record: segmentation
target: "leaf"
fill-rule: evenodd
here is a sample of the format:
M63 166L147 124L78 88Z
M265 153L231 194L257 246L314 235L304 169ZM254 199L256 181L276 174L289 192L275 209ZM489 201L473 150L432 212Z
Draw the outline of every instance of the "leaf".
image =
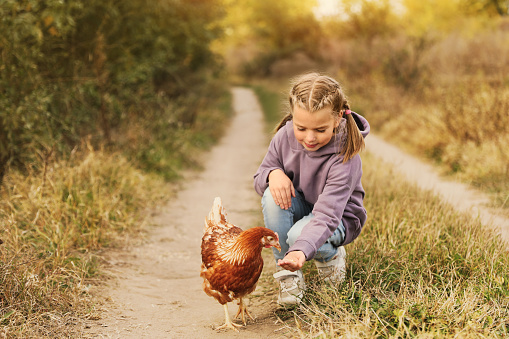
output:
M45 27L48 27L53 23L54 19L52 16L46 16L43 20Z
M6 313L6 314L2 316L2 320L5 320L9 318L14 312L13 310L10 311Z
M398 310L394 310L393 313L396 317L400 318L404 316L405 312L405 310L401 309L396 309Z
M50 35L54 36L58 36L59 34L59 33L55 27L50 27L48 30L48 31L50 34Z

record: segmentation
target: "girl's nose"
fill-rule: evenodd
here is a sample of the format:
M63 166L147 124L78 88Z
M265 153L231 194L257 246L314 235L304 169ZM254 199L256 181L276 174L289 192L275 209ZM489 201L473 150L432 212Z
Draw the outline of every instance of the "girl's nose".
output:
M315 133L311 132L308 132L307 137L306 135L306 140L309 142L315 141L316 137Z

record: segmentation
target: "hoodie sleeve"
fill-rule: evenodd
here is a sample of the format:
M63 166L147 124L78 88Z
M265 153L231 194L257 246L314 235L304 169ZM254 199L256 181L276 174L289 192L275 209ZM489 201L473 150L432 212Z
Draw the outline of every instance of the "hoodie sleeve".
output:
M360 157L356 156L345 164L338 164L331 169L325 186L323 191L315 204L312 212L314 217L304 228L301 234L294 244L290 247L289 252L298 250L303 251L308 261L316 255L317 249L321 247L337 228L348 205L352 203L351 198L356 188L362 174L361 163ZM349 229L350 225L344 223L347 238L349 235Z
M280 149L282 140L285 133L282 127L276 134L271 141L267 152L262 162L254 176L254 187L256 192L262 197L268 186L268 177L271 171L278 169L284 170L281 157L280 156Z

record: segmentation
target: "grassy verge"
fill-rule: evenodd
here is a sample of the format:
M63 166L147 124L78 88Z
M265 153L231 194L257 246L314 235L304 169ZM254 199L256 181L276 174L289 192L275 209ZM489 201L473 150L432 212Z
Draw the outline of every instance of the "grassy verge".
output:
M174 179L175 175L165 176L164 172L171 170L175 173L190 165L196 165L200 151L210 146L220 135L224 121L231 112L228 93L222 91L217 98L198 112L197 122L191 127L180 127L166 130L166 139L152 137L142 150L143 158L133 154L133 145L121 151L95 149L86 141L65 158L56 159L49 153L41 156L41 162L23 172L10 171L5 177L0 193L0 338L79 338L84 320L95 316L94 300L88 292L90 285L100 283L101 273L101 249L123 245L126 238L144 231L148 209L170 198L167 179ZM171 130L179 135L171 150L165 150L170 139L175 140ZM150 135L149 130L135 130L136 135Z
M263 85L253 85L252 88L255 92L258 98L263 110L264 116L266 123L268 133L272 133L278 122L282 117L286 109L285 107L282 94L278 94L276 91L268 89Z
M318 281L314 265L308 262L305 267L305 273L309 287L304 305L294 310L276 310L277 316L284 321L289 335L314 338L334 338L342 336L357 338L397 338L401 337L440 338L452 338L505 337L509 335L509 282L509 253L499 239L476 220L457 213L449 206L441 202L430 193L421 191L414 186L401 181L391 168L365 153L363 157L364 167L363 184L367 193L365 203L369 217L361 236L352 244L347 246L347 278L345 282L332 288ZM269 279L262 281L269 294L275 293L276 285Z
M338 78L344 81L353 103L353 108L368 118L373 129L387 139L424 160L432 163L444 174L482 190L492 196L492 207L505 209L505 213L509 216L509 153L506 146L509 141L509 76L509 64L501 62L493 55L506 55L508 51L509 33L506 20L493 20L490 25L474 33L468 34L458 27L458 31L440 35L427 34L418 40L403 35L375 41L369 44L356 40L338 42L338 50L356 50L351 56L331 55L330 61L341 60L336 65ZM367 59L358 58L363 54Z

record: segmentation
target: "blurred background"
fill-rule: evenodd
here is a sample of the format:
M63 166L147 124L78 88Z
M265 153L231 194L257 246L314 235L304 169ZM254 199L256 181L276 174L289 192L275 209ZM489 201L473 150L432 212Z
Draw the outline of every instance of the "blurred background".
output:
M0 12L0 181L8 168L27 169L46 158L68 152L87 138L91 144L120 148L143 168L158 172L170 179L176 175L173 161L178 141L168 136L204 122L196 117L218 94L229 83L253 83L262 79L278 93L291 76L310 70L326 72L343 83L355 109L369 119L376 132L442 165L446 172L459 174L464 180L496 193L499 205L507 205L509 158L506 148L509 139L509 31L508 2L504 0L306 0L302 1L284 0L188 0L118 1L2 0ZM193 141L207 143L207 135Z
M77 337L72 325L86 319L98 319L95 303L89 292L90 284L101 280L102 248L124 245L144 231L148 210L168 200L184 169L200 167L200 156L221 136L232 114L230 88L233 84L253 87L267 112L272 109L271 121L277 121L284 113L289 79L305 71L323 71L341 82L354 110L368 118L375 134L432 163L442 172L491 194L493 206L509 211L509 6L508 0L42 0L0 0L0 337ZM460 296L471 286L471 295L486 300L472 303L456 302L470 318L482 313L483 329L494 328L498 336L507 336L507 254L476 226L473 235L467 236L461 225L473 224L472 220L429 222L442 213L423 209L427 200L403 187L400 192L390 193L402 184L379 179L382 174L391 177L391 170L380 170L366 156L366 183L372 195L373 225L386 225L386 237L367 231L352 274L354 285L363 273L359 261L380 258L387 266L374 260L366 270L376 285L393 281L397 292L403 275L415 268L416 278L409 279L409 290L422 283L421 269L430 270L431 292L445 274L436 267L450 267ZM384 287L377 298L391 305L375 314L400 327L404 313ZM409 243L415 233L394 242L392 237L414 231L404 223L421 215L414 223L420 232L436 227L436 235ZM418 308L408 309L425 323L435 323ZM394 275L389 267L397 263L409 263ZM458 334L473 325L460 318ZM462 308L464 304L480 305L478 313ZM358 308L367 311L376 305L368 300ZM422 302L422 310L442 308ZM450 287L445 286L437 285L438 295ZM457 325L446 320L445 331ZM493 308L494 299L500 298L500 308ZM456 319L456 308L445 319ZM400 252L385 247L400 244ZM435 253L446 262L438 266ZM373 253L361 254L379 243ZM400 259L407 254L418 261ZM429 252L429 262L420 260ZM394 209L383 205L394 201Z

